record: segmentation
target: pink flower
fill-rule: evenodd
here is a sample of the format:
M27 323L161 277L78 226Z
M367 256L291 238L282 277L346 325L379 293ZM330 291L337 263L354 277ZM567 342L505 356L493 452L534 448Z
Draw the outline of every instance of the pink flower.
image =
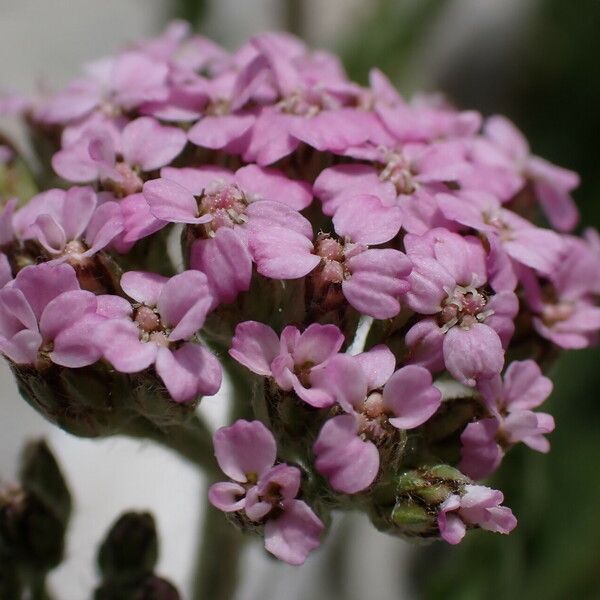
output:
M73 81L66 89L41 102L34 113L35 118L43 123L58 124L65 124L86 116L103 104L118 109L131 110L146 102L160 100L166 98L168 93L167 82L169 67L163 62L137 51L123 53L115 58L101 60L88 65L85 76Z
M60 176L69 181L86 183L99 180L117 187L126 195L140 191L143 183L139 173L153 171L171 162L183 149L187 142L185 133L179 128L160 125L154 118L142 117L128 123L118 135L118 140L114 133L105 127L91 127L84 130L81 135L54 155L52 161L53 168Z
M335 325L322 325L315 323L306 328L302 334L295 326L288 326L282 331L280 339L269 326L253 321L247 321L239 324L236 328L229 353L233 358L253 372L266 377L272 377L278 386L285 391L293 390L305 402L317 408L333 405L334 399L331 394L313 383L313 373L316 367L324 363L339 351L344 341L344 336Z
M464 536L468 527L480 527L489 531L508 534L516 527L517 521L510 509L501 505L504 499L503 494L499 491L487 487L475 485L465 485L460 495L452 494L442 503L438 517L438 524L441 537L450 544L458 544Z
M209 501L217 508L225 512L242 512L249 521L264 524L265 548L276 557L292 565L300 565L304 563L310 552L320 545L319 538L325 526L304 501L296 499L300 489L301 472L298 468L284 464L275 464L277 452L275 439L269 430L259 421L238 420L233 425L219 429L213 437L216 458L223 472L233 481L212 484L209 490Z
M262 108L252 128L248 145L243 154L244 160L262 165L271 164L295 151L302 141L319 151L341 153L349 147L361 144L369 139L376 117L367 111L354 108L362 90L357 86L348 82L340 70L330 69L314 70L305 50L294 42L268 34L254 38L253 44L259 55L256 65L265 69L270 77L278 96L277 103Z
M315 194L322 202L323 212L328 215L334 215L340 206L348 202L361 193L375 194L385 206L398 205L402 211L404 228L411 233L422 234L433 227L444 226L448 223L439 212L434 195L440 192L449 192L448 183L460 183L462 179L472 168L466 160L463 146L455 142L445 142L432 145L418 144L408 144L400 149L385 149L375 147L363 157L382 165L379 169L369 165L338 165L324 170L317 179L314 186Z
M132 299L132 303L122 302L118 314L101 325L98 329L97 335L105 357L119 372L132 373L142 371L153 365L175 402L193 401L198 395L215 395L221 384L222 374L220 365L216 358L195 340L195 335L202 326L212 301L205 275L196 271L186 271L168 279L157 274L131 271L124 274L121 279L122 290Z
M514 331L513 320L518 310L518 302L514 292L506 290L491 294L486 287L487 282L486 257L480 242L475 238L461 236L442 229L436 229L420 237L409 235L404 239L408 254L414 265L409 280L411 288L406 297L407 303L415 312L429 316L415 324L406 335L406 342L411 352L411 361L437 371L445 366L455 379L468 386L474 386L478 380L491 377L501 372L504 361L504 350Z
M39 365L41 369L48 360L65 367L76 368L92 364L100 358L102 353L96 342L95 331L102 319L96 314L97 302L95 294L80 289L75 272L71 266L64 264L42 264L23 268L13 281L0 290L0 351L13 362L20 365Z
M490 144L480 144L478 158L481 162L494 165L509 166L524 178L533 182L537 198L552 225L560 231L571 231L575 226L579 218L578 210L569 193L579 185L579 178L576 173L556 166L541 158L531 154L529 146L523 134L507 119L501 116L494 116L485 121L484 134Z
M405 430L417 427L429 419L441 405L441 392L433 386L431 374L424 368L412 365L403 367L394 372L396 358L386 346L377 346L368 352L355 356L339 354L312 371L314 383L328 391L347 414L329 419L322 428L313 448L316 457L315 466L320 473L328 478L330 484L336 491L353 494L369 488L379 473L380 457L378 448L388 443L395 429Z
M369 246L388 242L399 232L402 216L397 206L384 206L378 197L364 194L343 205L336 213L333 222L338 239L322 233L314 246L307 239L292 231L282 228L257 230L250 240L250 248L256 261L258 272L268 277L278 279L292 279L304 276L319 267L312 276L316 296L325 298L330 287L340 287L345 299L359 312L381 319L392 318L400 312L400 298L410 289L406 279L411 270L411 263L403 253L394 249L369 248ZM369 213L369 220L363 217Z
M161 178L147 182L142 189L153 216L165 222L178 222L194 226L197 239L192 248L190 261L192 268L205 272L216 299L222 302L232 302L240 291L248 290L251 278L253 257L250 251L250 240L260 231L266 235L283 230L301 237L309 245L312 234L311 224L297 212L311 203L310 187L303 182L289 180L279 171L249 165L238 169L235 173L219 167L207 167L179 169L166 168L161 171Z
M552 391L552 382L541 374L539 366L532 360L511 362L504 376L504 383L499 375L479 384L479 390L492 417L468 424L461 436L462 450L461 471L473 479L482 479L494 472L499 465L506 450L520 441L535 450L546 453L551 447L544 435L554 430L554 421L551 415L532 411L544 402Z
M120 207L116 202L108 201L99 204L97 194L89 187L73 187L68 190L53 189L42 193L34 197L14 215L13 225L22 240L36 239L51 256L74 262L82 262L107 246L123 229L123 221Z
M441 194L435 196L441 211L447 219L490 236L497 236L505 252L514 260L547 275L555 269L565 250L563 241L559 235L552 231L534 226L530 222L511 211L501 207L500 202L493 196L486 192L467 191L457 195Z
M600 254L594 244L574 237L565 237L565 251L562 259L548 276L548 281L540 282L531 271L524 269L520 270L520 278L523 284L526 303L533 314L533 325L538 334L563 348L585 348L595 343L600 326L600 309L595 305L600 283L599 258Z

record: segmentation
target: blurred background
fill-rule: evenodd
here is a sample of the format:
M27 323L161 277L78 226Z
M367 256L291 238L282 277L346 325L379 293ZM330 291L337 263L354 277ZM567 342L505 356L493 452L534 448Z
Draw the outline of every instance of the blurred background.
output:
M190 19L196 29L232 49L258 31L287 28L311 43L340 53L351 77L365 83L370 66L380 66L408 97L419 90L443 92L460 107L508 115L525 132L536 154L581 173L583 184L576 194L585 225L600 226L600 177L598 141L600 130L600 1L594 0L351 0L77 0L0 0L0 84L29 92L41 85L56 89L75 75L83 62L108 53L132 39L157 33L170 17ZM552 373L556 386L547 408L558 421L549 457L517 449L510 453L492 484L505 491L506 500L521 522L510 537L472 533L457 549L440 544L415 548L376 532L366 522L353 515L336 524L327 545L300 570L273 563L255 544L245 550L240 600L323 600L480 599L535 599L600 598L600 351L571 352L559 361ZM158 447L128 440L83 441L51 429L18 396L6 368L2 367L0 410L0 478L10 479L22 441L30 435L46 435L58 454L76 497L77 513L71 527L67 560L50 580L60 600L82 600L94 585L93 545L124 508L151 509L157 517L162 540L160 573L171 578L188 598L195 547L194 537L202 515L196 500L204 494L203 484L193 469ZM203 409L215 425L223 418L227 390L203 403ZM322 575L335 571L336 585L324 587Z

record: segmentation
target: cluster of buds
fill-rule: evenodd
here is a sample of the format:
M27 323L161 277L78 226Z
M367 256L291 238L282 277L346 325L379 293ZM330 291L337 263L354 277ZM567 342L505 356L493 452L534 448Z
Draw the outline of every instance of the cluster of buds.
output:
M61 426L82 436L114 433L142 415L160 428L191 414L202 396L217 393L225 369L248 387L238 421L214 434L216 461L232 482L214 484L208 497L241 528L264 535L267 550L288 563L300 564L319 543L332 510L363 509L378 527L407 537L438 537L455 544L471 526L507 533L517 524L501 493L473 483L496 470L507 450L519 442L546 453L553 417L535 411L553 387L542 371L559 350L589 347L600 332L600 238L595 230L575 237L578 214L570 193L579 184L577 175L532 154L523 135L507 118L457 110L435 96L406 101L379 70L372 70L368 87L349 81L338 59L287 34L260 34L232 54L175 22L159 37L133 44L119 54L91 64L61 92L27 101L10 97L0 100L0 112L21 113L57 187L26 198L6 198L0 221L0 350L9 362L28 401ZM8 170L15 159L13 146L2 144L0 158Z

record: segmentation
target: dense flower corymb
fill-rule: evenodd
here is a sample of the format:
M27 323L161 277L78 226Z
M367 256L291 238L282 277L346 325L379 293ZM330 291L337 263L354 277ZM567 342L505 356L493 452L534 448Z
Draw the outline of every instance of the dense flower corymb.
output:
M517 523L500 492L474 483L498 469L505 453L519 442L547 453L554 419L536 410L552 391L551 381L542 373L559 350L595 345L600 331L600 235L589 229L582 238L572 232L579 219L571 194L578 184L578 175L534 155L523 135L506 118L455 109L436 96L405 100L381 71L372 70L367 87L349 80L338 58L282 33L260 34L232 53L176 22L157 38L130 45L125 51L89 65L64 90L27 100L11 95L0 99L0 113L25 117L36 147L48 150L43 181L57 182L23 198L0 198L0 349L23 384L22 391L39 410L69 411L70 420L47 415L66 426L83 415L92 423L98 413L118 420L120 403L166 437L174 418L188 418L202 397L218 391L224 374L239 388L232 399L238 420L213 434L217 462L230 481L212 484L208 499L241 528L264 536L266 550L290 564L301 564L319 544L332 510L364 510L378 528L407 537L440 538L454 545L473 527L508 534ZM12 143L1 138L0 169L14 179L23 160ZM109 386L101 411L86 412L79 387L88 394L90 380Z

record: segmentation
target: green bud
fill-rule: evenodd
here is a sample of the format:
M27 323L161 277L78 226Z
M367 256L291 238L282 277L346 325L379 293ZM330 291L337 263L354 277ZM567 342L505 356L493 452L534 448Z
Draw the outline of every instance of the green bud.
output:
M399 528L400 532L405 535L423 535L431 532L436 526L435 515L431 515L425 508L414 503L406 502L399 502L394 506L391 516L391 520L394 525Z
M104 580L109 583L121 584L135 581L152 573L158 559L158 539L154 520L151 514L143 513L127 512L117 519L111 528L100 548L98 555L98 564Z

